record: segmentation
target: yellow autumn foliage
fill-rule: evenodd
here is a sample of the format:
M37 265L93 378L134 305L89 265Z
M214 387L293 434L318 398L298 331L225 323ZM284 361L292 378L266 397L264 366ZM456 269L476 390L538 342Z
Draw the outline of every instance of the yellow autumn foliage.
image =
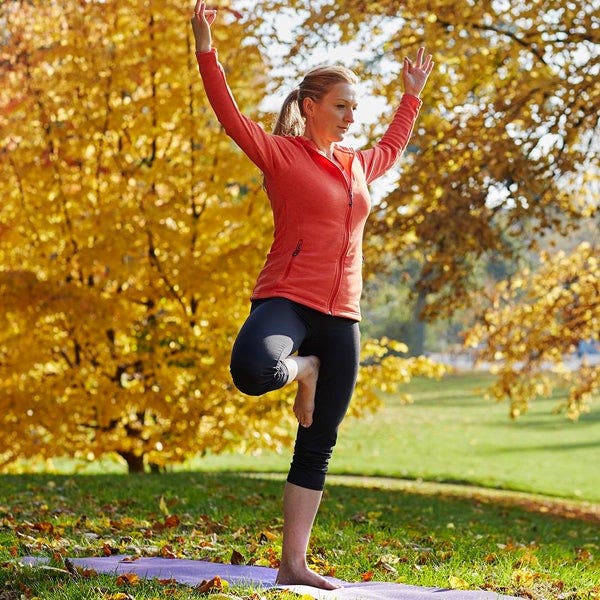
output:
M566 413L574 419L598 388L598 367L589 364L568 373L561 368L563 357L573 351L579 341L599 340L598 305L600 278L597 266L600 207L600 173L597 141L600 88L597 83L600 64L600 31L595 25L595 5L585 0L525 0L518 2L437 0L433 2L382 0L349 0L304 2L293 0L279 3L298 9L303 20L289 62L325 44L350 44L362 52L353 65L392 111L401 96L401 67L404 56L413 56L421 45L431 53L436 65L425 88L419 121L400 166L401 174L397 187L381 201L367 232L366 254L368 270L377 272L389 265L405 265L405 282L416 298L416 313L431 321L465 308L483 319L483 324L468 336L471 344L484 344L483 359L502 364L494 397L511 399L511 415L523 413L532 397L547 394L562 382L570 387ZM543 256L538 274L523 273L512 279L509 292L499 288L494 295L499 306L488 309L484 294L490 280L484 270L491 265L517 264L522 257L534 257L549 234L567 239L580 226L589 232L590 247L583 246L567 256ZM378 123L365 133L376 138L382 127ZM560 371L551 377L544 368Z
M173 0L37 1L25 3L7 2L0 5L0 21L6 29L0 47L0 323L0 468L10 469L19 459L71 456L90 460L111 452L120 455L132 470L178 462L195 453L230 449L281 448L291 442L294 429L291 389L259 399L245 397L233 387L228 370L230 347L247 313L250 292L269 245L272 222L259 173L223 133L206 100L196 67L188 8ZM267 78L263 57L251 41L262 21L241 22L224 9L227 26L215 32L222 61L241 110L258 119L257 107L264 96ZM428 362L405 362L389 355L383 343L376 343L377 357L368 352L353 411L372 409L380 402L374 389L395 389L393 381L434 372Z
M597 116L600 100L598 81L600 30L594 26L594 4L586 0L524 0L520 2L498 2L494 0L438 0L426 3L420 0L338 0L334 3L316 0L308 5L300 0L265 0L264 6L276 5L296 8L303 20L289 60L301 70L304 59L313 50L347 43L361 52L352 65L374 93L386 99L385 120L398 104L402 92L401 69L404 57L414 57L420 45L433 55L435 66L422 95L423 105L413 137L400 164L401 176L397 187L384 198L369 225L366 243L367 269L383 268L392 261L411 259L420 265L411 282L413 289L427 297L423 315L432 319L453 314L457 307L469 306L478 282L473 272L483 257L513 258L521 248L536 250L537 233L552 230L567 232L576 221L598 216L600 172L597 161ZM380 122L365 133L376 138L381 130ZM358 102L368 104L370 97L362 97Z
M581 412L589 410L589 402L600 390L600 364L594 364L583 358L581 366L569 367L566 360L575 358L579 343L583 341L600 341L600 247L586 242L581 244L571 253L542 254L540 268L533 273L527 270L497 285L490 294L489 305L480 322L467 333L466 344L478 348L480 360L496 362L498 378L491 390L491 395L498 400L510 399L510 416L516 417L527 412L529 401L537 396L549 397L559 385L569 389L567 400L559 409L565 409L569 418L576 419Z

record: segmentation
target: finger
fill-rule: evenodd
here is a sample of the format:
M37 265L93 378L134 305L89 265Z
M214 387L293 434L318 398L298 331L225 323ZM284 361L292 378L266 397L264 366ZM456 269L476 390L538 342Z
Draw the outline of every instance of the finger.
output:
M417 52L416 63L416 64L418 68L422 68L422 64L424 52L424 47L420 47Z
M200 9L200 5L202 1L203 0L196 0L196 3L194 9L194 15L196 15L198 14Z
M428 54L423 65L423 70L426 71L430 69L430 66L432 62L432 55L430 54Z
M207 9L204 11L204 15L207 22L210 26L214 21L217 13L216 9Z

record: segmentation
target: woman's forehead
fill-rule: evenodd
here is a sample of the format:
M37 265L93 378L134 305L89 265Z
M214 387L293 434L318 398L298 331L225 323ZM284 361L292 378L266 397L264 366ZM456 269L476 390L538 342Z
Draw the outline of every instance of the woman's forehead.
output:
M330 89L326 95L329 98L350 103L355 103L357 98L357 94L355 86L353 84L345 82L341 82L336 84Z

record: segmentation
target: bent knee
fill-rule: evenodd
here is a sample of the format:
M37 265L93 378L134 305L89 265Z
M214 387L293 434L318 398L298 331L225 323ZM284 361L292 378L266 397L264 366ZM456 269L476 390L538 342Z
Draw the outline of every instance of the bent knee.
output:
M234 354L231 359L230 370L234 384L238 390L245 394L253 396L258 396L281 387L287 382L288 374L287 369L281 361L277 362L268 359L264 360L257 359L256 356L241 357Z

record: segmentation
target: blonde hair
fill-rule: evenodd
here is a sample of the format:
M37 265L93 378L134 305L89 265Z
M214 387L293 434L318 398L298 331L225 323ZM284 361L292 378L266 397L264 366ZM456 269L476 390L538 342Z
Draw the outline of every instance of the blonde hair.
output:
M305 126L303 108L304 98L310 98L317 102L330 91L333 86L340 83L356 84L358 80L356 75L348 68L338 65L327 65L314 68L307 72L299 86L289 93L284 101L273 131L274 135L291 136L303 135Z

